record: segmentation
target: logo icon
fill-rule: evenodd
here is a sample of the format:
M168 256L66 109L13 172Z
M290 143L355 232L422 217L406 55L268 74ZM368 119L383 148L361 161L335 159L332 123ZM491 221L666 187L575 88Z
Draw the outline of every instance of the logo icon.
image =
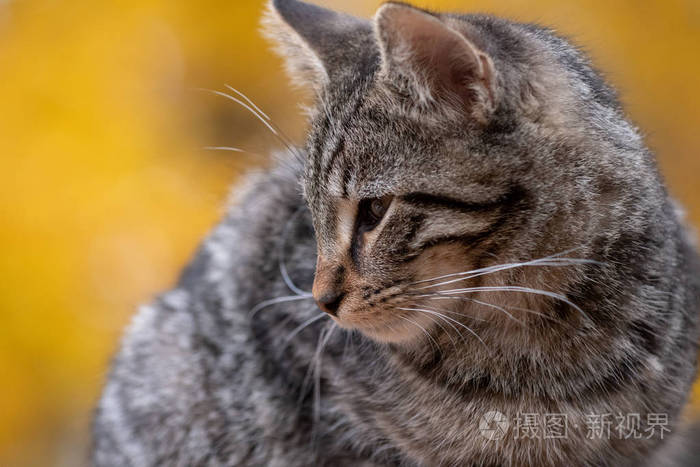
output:
M504 438L509 428L510 423L505 415L498 411L489 411L481 417L479 425L480 434L485 438L491 441L494 440L500 440Z

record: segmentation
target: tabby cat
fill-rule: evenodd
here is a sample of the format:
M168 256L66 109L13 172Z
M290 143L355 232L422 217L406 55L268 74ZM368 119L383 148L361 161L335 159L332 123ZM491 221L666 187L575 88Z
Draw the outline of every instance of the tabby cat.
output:
M123 338L95 416L93 462L99 466L194 465L487 465L635 465L660 459L677 440L682 410L695 375L700 287L699 260L676 207L638 130L626 119L615 94L580 51L548 29L489 16L434 13L400 3L385 3L369 21L294 0L273 0L264 18L264 32L278 45L294 82L312 89L316 97L306 146L284 152L277 167L251 178L236 204L210 233L174 288L140 310Z

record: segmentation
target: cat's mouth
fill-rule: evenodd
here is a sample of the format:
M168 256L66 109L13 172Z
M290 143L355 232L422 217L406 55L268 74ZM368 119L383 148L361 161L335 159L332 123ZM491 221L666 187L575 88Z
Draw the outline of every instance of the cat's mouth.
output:
M396 284L385 287L377 285L379 281L360 276L347 262L328 261L319 254L312 290L313 296L320 310L328 314L334 322L344 329L357 330L376 341L391 343L403 343L431 337L431 331L436 322L430 307L422 304L420 299L411 295L405 296L403 286Z
M422 336L429 336L430 329L434 321L424 314L408 310L366 308L342 307L336 315L331 317L341 328L357 330L374 340L389 343L404 343L412 341Z

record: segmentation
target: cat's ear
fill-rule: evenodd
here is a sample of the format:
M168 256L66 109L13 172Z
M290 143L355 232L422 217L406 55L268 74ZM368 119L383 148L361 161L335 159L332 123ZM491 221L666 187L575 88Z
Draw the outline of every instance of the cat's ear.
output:
M374 18L375 32L381 51L381 72L384 78L393 83L403 83L408 86L411 97L420 104L438 103L442 105L451 105L484 124L495 107L495 72L492 61L488 55L480 50L463 34L447 25L438 17L428 12L401 3L386 3L378 10Z
M262 19L263 33L275 43L277 51L285 58L287 69L295 84L319 88L323 86L337 74L347 73L359 59L361 38L371 37L372 25L370 21L357 18L347 14L337 12L296 0L270 0L267 11Z

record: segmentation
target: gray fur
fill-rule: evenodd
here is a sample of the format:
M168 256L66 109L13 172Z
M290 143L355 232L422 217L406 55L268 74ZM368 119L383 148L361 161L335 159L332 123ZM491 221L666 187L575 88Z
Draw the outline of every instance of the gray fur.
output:
M481 15L434 14L395 3L382 7L374 23L342 17L295 1L278 0L268 18L268 33L281 43L294 77L309 81L319 95L302 161L289 153L279 167L251 178L244 196L205 240L176 287L139 311L122 340L93 423L95 465L638 465L671 445L660 439L588 439L585 428L585 414L620 413L668 413L672 440L695 373L700 276L697 256L641 135L625 118L616 97L581 52L545 28ZM457 31L475 56L483 54L494 71L488 80L477 68L469 79L437 88L440 79L410 60L415 49L394 47L388 33L407 41L391 15L410 15L410 21L440 21L450 42ZM510 432L503 440L487 441L478 430L481 416L495 409L513 420L518 413L565 413L570 425L567 439L515 439ZM335 317L323 317L309 295L294 296L289 287L311 291L318 252L320 264L350 265L335 278L346 294ZM415 282L451 273L542 258L565 251L576 260L564 266L514 267L435 288L437 301L420 296ZM363 199L393 196L390 209L375 229L344 245L342 223L348 211L358 218ZM525 286L551 294L478 290L463 300L444 299L454 288ZM399 316L423 325L429 337L409 324L389 331ZM450 320L401 308L440 309ZM262 307L268 299L286 296L291 300ZM309 24L298 11L313 10Z

